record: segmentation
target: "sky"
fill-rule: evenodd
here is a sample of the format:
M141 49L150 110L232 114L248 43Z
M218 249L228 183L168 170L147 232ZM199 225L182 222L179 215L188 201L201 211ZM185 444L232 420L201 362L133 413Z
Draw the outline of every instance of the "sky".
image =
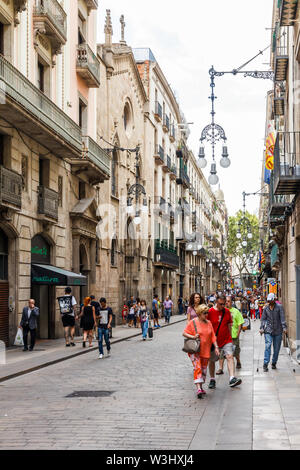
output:
M129 47L150 47L174 92L188 122L192 122L188 144L197 157L199 148L202 129L211 122L210 79L208 72L212 65L218 71L231 71L245 63L270 44L273 0L209 0L153 0L149 1L141 0L100 0L98 12L98 42L104 42L104 24L106 9L111 9L114 35L113 42L119 42L121 35L120 16L124 14L126 23L125 38ZM225 170L219 166L222 148L220 143L216 150L220 186L224 193L229 215L233 215L242 208L242 192L253 193L259 190L264 146L266 103L266 94L272 87L272 81L246 78L242 75L234 76L230 74L216 78L216 122L225 129L231 167ZM244 70L270 70L270 48L247 66ZM247 211L258 214L259 196L249 196L247 200ZM205 176L209 176L211 157L210 145L206 144L208 167L204 170Z

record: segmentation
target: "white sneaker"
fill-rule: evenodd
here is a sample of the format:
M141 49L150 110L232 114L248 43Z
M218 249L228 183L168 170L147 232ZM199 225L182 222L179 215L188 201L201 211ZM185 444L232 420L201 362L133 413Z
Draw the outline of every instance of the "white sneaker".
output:
M100 354L99 357L99 359L103 359L103 354Z

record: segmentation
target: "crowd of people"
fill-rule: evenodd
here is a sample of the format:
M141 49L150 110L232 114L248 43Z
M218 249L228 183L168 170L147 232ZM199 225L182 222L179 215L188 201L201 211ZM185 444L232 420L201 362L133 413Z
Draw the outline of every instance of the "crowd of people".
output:
M263 368L264 372L268 372L268 367L271 360L271 349L273 344L272 369L276 369L281 346L283 333L287 333L287 327L283 307L271 292L266 299L262 296L238 292L234 294L214 293L205 298L198 293L192 294L188 303L180 296L177 302L177 314L182 315L186 312L187 324L182 335L187 339L197 343L196 348L194 343L191 350L184 349L190 357L194 371L194 380L197 390L197 397L202 398L206 393L204 387L208 369L210 376L209 389L216 389L216 376L224 375L224 364L226 358L229 377L229 386L233 388L242 384L242 380L236 377L235 371L242 368L240 334L249 327L245 327L249 318L255 321L260 319L260 334L265 336L265 350ZM99 359L104 358L103 339L105 340L107 355L111 353L110 334L113 318L113 313L105 298L101 298L98 302L93 295L85 298L83 303L77 310L77 302L70 287L66 287L64 296L59 297L58 301L65 334L66 347L74 347L75 325L77 319L83 331L82 347L86 348L87 341L92 348L93 338L97 336L99 347ZM160 301L158 295L154 295L151 308L148 307L146 301L133 296L128 300L123 298L122 318L123 326L130 328L140 328L143 342L152 337L152 321L154 330L161 328L160 321L164 314L165 325L170 323L170 316L175 313L174 304L170 296L166 296L165 301ZM23 311L20 327L23 331L24 351L28 351L28 334L32 336L29 350L34 350L39 309L35 305L35 301L31 298ZM216 362L220 363L216 372Z
M197 389L197 397L202 399L206 392L204 388L208 368L210 375L209 389L216 389L216 375L224 375L224 362L226 358L229 377L229 386L233 388L241 385L243 381L235 376L235 371L242 368L240 356L241 352L240 339L240 333L249 328L244 328L248 316L254 321L260 319L261 323L259 333L265 336L265 350L263 368L264 372L268 372L268 368L271 358L271 348L273 344L272 369L276 369L281 346L283 333L287 334L287 327L283 307L276 299L275 294L271 293L265 298L260 296L239 292L234 295L227 295L215 293L204 298L198 293L192 294L187 312L187 325L182 335L187 339L196 341L198 345L192 344L189 352L185 346L183 350L189 354L194 370L194 383ZM216 362L219 362L219 368L216 373Z

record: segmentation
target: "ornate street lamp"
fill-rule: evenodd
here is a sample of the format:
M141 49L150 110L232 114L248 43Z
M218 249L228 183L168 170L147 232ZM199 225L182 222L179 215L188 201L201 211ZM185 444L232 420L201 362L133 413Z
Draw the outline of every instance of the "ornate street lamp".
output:
M139 177L140 157L140 146L138 145L134 149L119 147L111 143L106 141L102 136L101 139L112 147L104 150L110 152L114 152L115 150L122 151L126 151L130 153L135 153L135 159L136 179L135 183L130 187L128 191L127 206L126 211L129 216L135 214L133 221L135 225L139 225L142 221L141 217L141 213L147 213L148 207L145 188L139 183L140 175ZM143 201L143 205L139 207L139 200L142 195L144 196ZM133 202L135 202L135 210L133 206Z
M210 142L212 147L212 162L210 175L208 180L211 185L216 185L219 181L217 174L215 159L215 149L216 145L219 141L223 141L223 146L222 157L220 161L221 168L228 168L231 164L226 143L227 140L224 129L219 125L215 123L215 109L214 104L216 97L214 93L215 83L215 77L220 77L229 74L235 75L243 73L245 77L250 77L258 79L270 79L274 81L274 71L247 71L241 70L270 47L270 46L261 51L254 57L238 68L231 71L219 72L215 71L213 65L209 72L211 81L210 85L211 89L211 95L209 98L212 103L212 108L211 112L212 118L212 122L203 129L200 140L201 144L198 157L198 164L199 168L204 169L207 165L207 161L205 157L205 149L203 145L204 141Z

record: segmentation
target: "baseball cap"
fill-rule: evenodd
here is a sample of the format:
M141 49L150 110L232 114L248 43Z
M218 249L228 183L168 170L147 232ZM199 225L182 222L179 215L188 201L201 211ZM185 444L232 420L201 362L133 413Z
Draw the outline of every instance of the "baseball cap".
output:
M274 301L275 299L275 294L274 293L270 293L267 298L267 301Z

